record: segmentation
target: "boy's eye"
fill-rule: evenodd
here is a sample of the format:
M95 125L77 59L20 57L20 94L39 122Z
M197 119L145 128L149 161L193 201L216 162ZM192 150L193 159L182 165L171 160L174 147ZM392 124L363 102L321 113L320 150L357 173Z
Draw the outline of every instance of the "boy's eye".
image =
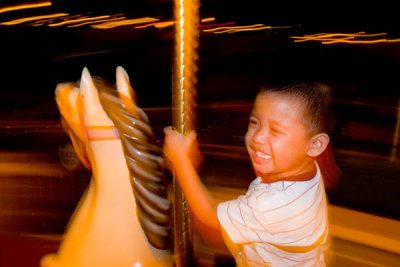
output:
M272 133L277 134L284 134L284 133L281 129L273 127L272 126L271 131Z
M249 126L254 126L258 124L257 120L253 118L250 118L249 121Z

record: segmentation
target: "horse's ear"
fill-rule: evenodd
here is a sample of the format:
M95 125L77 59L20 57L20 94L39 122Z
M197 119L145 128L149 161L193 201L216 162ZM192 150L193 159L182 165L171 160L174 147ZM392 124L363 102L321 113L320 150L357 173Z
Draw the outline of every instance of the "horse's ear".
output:
M118 66L116 70L116 79L117 89L122 103L124 107L125 108L130 112L135 115L138 116L138 111L135 106L136 102L136 95L130 84L129 77L127 73L122 66Z
M127 73L123 67L119 66L118 66L116 70L116 79L117 89L121 97L121 95L123 95L132 101L136 101L136 97L135 93L132 88L130 83L128 74Z
M112 121L108 117L104 111L100 103L98 93L92 78L86 66L83 70L80 82L80 87L81 93L83 97L84 111L84 122L86 126L95 125L113 125Z

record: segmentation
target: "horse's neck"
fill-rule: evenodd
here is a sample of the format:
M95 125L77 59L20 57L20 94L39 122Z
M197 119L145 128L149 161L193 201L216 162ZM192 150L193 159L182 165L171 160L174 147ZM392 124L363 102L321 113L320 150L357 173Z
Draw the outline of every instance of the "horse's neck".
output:
M102 194L109 193L115 194L116 190L130 188L129 172L127 167L120 140L109 140L105 141L91 141L90 143L91 159L93 175L93 181L95 188L101 192Z
M121 144L119 140L112 140L108 141L91 141L89 150L93 173L93 177L87 192L82 200L76 211L61 245L57 256L51 266L76 266L80 267L93 266L127 266L172 266L171 258L168 251L157 250L150 246L144 234L137 217L135 200L130 181L129 173L123 153Z

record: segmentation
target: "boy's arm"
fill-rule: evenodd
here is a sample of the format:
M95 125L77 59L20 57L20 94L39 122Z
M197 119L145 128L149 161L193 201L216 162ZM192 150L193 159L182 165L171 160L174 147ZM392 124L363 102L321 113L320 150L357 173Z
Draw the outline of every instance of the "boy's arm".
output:
M193 131L189 135L185 136L175 131L168 127L164 130L165 134L164 152L167 158L172 164L171 169L174 171L174 175L178 182L185 197L187 203L191 211L192 216L199 233L206 243L216 248L222 249L226 249L222 236L219 222L214 204L214 201L210 193L201 181L193 165L190 155L192 147L195 141L196 136Z

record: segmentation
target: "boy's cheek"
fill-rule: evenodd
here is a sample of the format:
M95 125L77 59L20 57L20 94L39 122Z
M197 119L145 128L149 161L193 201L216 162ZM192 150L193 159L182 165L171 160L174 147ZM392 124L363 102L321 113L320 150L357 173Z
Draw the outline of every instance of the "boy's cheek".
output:
M246 132L245 138L245 142L246 146L250 144L251 137L253 133L249 130Z

